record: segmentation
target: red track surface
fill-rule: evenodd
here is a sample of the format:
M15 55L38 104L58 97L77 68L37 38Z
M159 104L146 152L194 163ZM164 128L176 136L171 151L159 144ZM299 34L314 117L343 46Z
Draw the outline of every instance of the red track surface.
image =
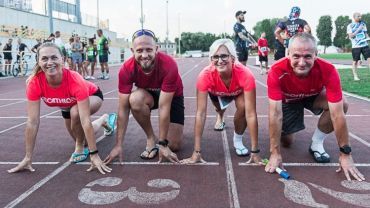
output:
M138 157L145 147L145 136L135 120L131 118L124 143L124 165L111 164L113 170L111 174L102 175L97 172L84 172L88 167L87 163L77 165L66 162L74 149L74 145L67 132L58 109L42 106L41 111L42 118L33 160L36 172L23 172L9 175L6 170L16 165L11 162L18 162L24 157L24 133L26 117L25 86L25 79L20 78L0 79L0 178L0 207L84 207L105 205L104 207L183 207L300 207L304 205L315 207L350 207L370 207L370 185L366 182L354 185L364 190L358 190L341 184L345 179L344 174L335 173L336 166L310 167L310 164L316 165L308 152L311 136L315 128L318 118L307 113L305 120L306 129L297 134L297 139L291 149L282 149L284 161L292 166L286 167L292 176L290 181L280 181L278 175L266 174L262 166L247 166L242 163L248 159L235 156L232 144L234 106L226 111L226 131L220 133L212 130L215 120L215 112L210 103L208 107L208 114L202 144L202 156L211 164L194 166L178 165L161 165L153 164L157 158L149 162L142 160ZM347 97L350 104L347 120L351 134L351 140L355 162L364 165L358 169L370 180L370 132L368 128L370 121L369 102ZM177 60L183 78L186 113L183 149L177 153L180 159L191 156L193 148L193 132L195 109L195 84L197 75L203 67L208 64L208 59L181 59ZM259 139L262 158L269 158L269 147L267 121L267 103L265 81L267 77L258 74L255 67L250 67L258 80L257 89L257 108L259 124ZM95 81L103 91L105 99L103 106L95 116L117 110L117 67L112 67L111 80ZM100 133L97 137L101 139L98 146L101 157L106 157L114 143L115 136L105 137ZM336 140L333 134L325 142L327 152L331 155L333 164L337 162L338 150ZM164 186L160 187L148 187L147 182L158 179ZM87 184L99 179L113 184L106 186ZM245 140L250 148L249 133L244 133ZM157 118L153 117L154 128L157 129Z

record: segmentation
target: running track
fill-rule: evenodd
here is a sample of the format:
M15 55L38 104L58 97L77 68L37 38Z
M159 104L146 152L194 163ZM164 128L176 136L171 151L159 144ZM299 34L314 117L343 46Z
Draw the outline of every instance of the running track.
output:
M306 129L298 133L296 143L289 149L282 149L284 161L292 179L288 181L283 180L276 174L266 174L262 166L245 165L246 158L242 158L235 155L232 143L234 106L229 107L226 113L226 131L214 132L215 112L209 101L208 112L202 143L202 156L209 163L200 165L175 165L167 163L156 164L157 158L150 161L140 160L139 155L145 148L145 135L134 119L130 120L124 143L124 165L112 164L113 172L102 176L97 171L87 173L88 162L76 165L68 162L69 157L74 149L74 145L65 128L59 110L41 105L41 121L33 161L36 172L31 173L26 171L10 175L5 171L15 166L24 157L24 132L26 119L25 78L0 79L0 174L1 180L0 207L102 207L178 207L213 207L217 208L262 207L370 207L370 182L347 183L343 174L334 173L337 167L338 149L335 137L332 133L325 143L326 150L332 156L332 163L321 165L315 163L308 152L311 136L315 128L318 117L306 112L305 119ZM368 129L370 121L370 102L347 96L350 106L347 118L354 159L365 177L370 181L370 133ZM185 107L185 124L183 149L177 153L180 160L190 156L193 149L193 129L196 106L195 97L195 85L197 74L209 63L206 58L177 59L184 85ZM269 154L266 85L266 75L259 75L256 67L249 65L257 80L257 107L259 126L259 140L262 158L268 158ZM92 118L117 110L117 75L118 67L111 67L111 80L106 81L99 80L95 81L103 91L105 98L102 108ZM107 155L114 144L115 136L103 137L102 132L97 135L99 153L103 158ZM152 121L156 132L158 128L157 111L154 111ZM244 136L247 146L250 147L249 134L245 132Z

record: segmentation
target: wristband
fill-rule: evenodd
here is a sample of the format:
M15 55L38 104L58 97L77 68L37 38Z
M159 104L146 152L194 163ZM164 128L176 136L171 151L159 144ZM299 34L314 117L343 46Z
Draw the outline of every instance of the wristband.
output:
M158 145L160 145L164 147L167 147L169 142L167 139L163 139L165 140L159 140Z
M89 155L93 155L98 153L98 150L97 149L93 151L89 151Z
M259 153L260 151L260 149L255 149L257 150L252 150L249 152L254 153Z

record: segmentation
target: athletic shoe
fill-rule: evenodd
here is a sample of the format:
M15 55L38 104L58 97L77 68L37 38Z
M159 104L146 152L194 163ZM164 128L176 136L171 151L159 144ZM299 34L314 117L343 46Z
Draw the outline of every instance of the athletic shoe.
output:
M103 79L105 80L109 80L110 77L109 74L106 74Z
M93 80L97 79L93 76L90 76L91 81L92 80Z
M110 113L108 117L106 122L109 129L105 129L104 131L104 135L107 136L109 136L113 134L117 126L116 123L117 118L117 114L115 113Z
M104 79L104 74L102 74L98 76L98 79Z

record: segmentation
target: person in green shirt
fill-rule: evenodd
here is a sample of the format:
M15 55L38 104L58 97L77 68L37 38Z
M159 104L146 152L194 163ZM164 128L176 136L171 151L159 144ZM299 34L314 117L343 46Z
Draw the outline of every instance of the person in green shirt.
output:
M103 35L103 31L100 29L98 29L97 32L99 39L97 43L97 49L99 57L99 61L101 66L101 76L98 78L102 79L106 79L105 80L109 79L109 75L108 58L109 48L108 43L108 39Z
M91 66L91 75L86 77L86 79L90 79L94 80L95 79L94 74L95 67L96 63L97 49L95 43L94 45L94 40L95 39L91 38L89 39L89 43L86 50L86 60L84 66L86 70L86 72L90 64Z

